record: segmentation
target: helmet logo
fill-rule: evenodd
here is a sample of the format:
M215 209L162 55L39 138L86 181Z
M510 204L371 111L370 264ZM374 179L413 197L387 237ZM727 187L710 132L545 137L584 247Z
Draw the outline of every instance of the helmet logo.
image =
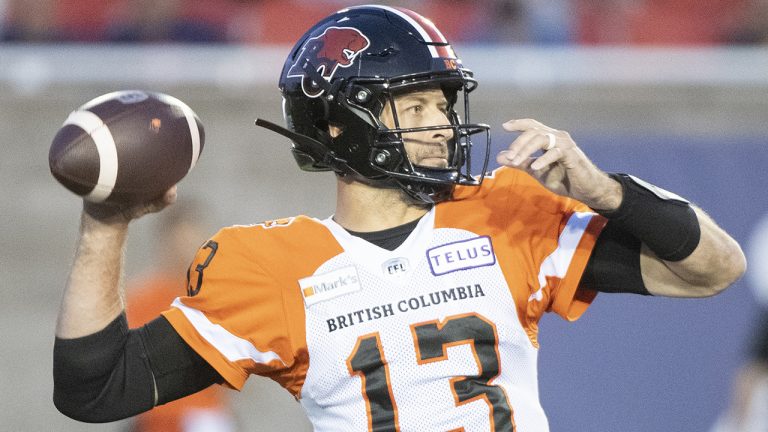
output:
M317 72L327 81L331 80L339 67L347 68L353 65L358 56L370 46L370 40L360 30L350 27L328 27L321 35L309 39L304 45L297 59L288 72L287 77L302 77L302 90L309 97L318 97L325 91L316 85L312 86L312 79L306 75L303 69L304 65L308 62L316 67Z

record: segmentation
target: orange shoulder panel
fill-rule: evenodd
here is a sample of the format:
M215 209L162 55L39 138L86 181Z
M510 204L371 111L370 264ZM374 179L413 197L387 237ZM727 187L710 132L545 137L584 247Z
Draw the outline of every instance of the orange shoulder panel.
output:
M164 313L184 339L222 375L232 387L240 388L249 374L255 373L270 376L296 395L300 390L308 366L303 299L301 295L298 280L313 274L320 265L342 252L341 247L324 225L315 219L300 216L248 226L235 226L221 230L199 250L190 268L189 295L180 299L181 308L174 308ZM238 357L234 353L244 353Z
M436 228L456 228L490 236L501 268L516 304L519 319L526 330L533 344L537 345L538 321L545 311L551 310L570 320L577 319L584 311L597 293L577 291L578 282L588 260L597 237L605 223L604 217L596 216L592 217L577 247L564 278L546 277L544 289L540 285L539 276L543 263L558 247L558 241L570 218L575 212L592 212L587 206L575 200L557 195L543 187L539 182L524 171L503 167L494 171L483 183L481 187L456 187L454 200L438 205L436 215ZM529 302L531 295L541 299L535 302Z

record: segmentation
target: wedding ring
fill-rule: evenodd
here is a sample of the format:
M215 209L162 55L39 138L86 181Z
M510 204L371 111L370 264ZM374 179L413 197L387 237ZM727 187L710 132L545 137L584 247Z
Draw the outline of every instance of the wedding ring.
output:
M552 133L546 133L545 135L548 139L548 144L544 147L544 151L548 151L555 147L556 139L555 135Z

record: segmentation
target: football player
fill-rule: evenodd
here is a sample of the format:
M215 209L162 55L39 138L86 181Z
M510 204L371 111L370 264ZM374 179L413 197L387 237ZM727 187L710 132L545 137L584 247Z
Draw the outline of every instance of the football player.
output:
M239 389L253 373L274 379L300 401L316 431L542 431L549 430L537 391L538 322L546 311L577 320L599 291L682 297L713 296L733 283L746 269L741 247L703 212L684 199L629 175L604 173L592 163L567 133L531 119L509 120L502 128L521 134L495 158L502 167L485 176L489 153L489 126L470 121L470 93L478 84L433 22L407 9L370 5L344 9L320 21L301 38L287 58L280 78L286 128L260 119L256 123L291 138L297 163L303 170L335 172L337 180L336 212L325 220L302 216L222 229L200 248L189 270L188 291L152 322L134 331L127 329L118 285L125 239L130 220L164 207L175 199L175 189L158 201L121 209L85 203L78 249L60 309L54 352L54 403L64 414L83 421L102 422L134 415L216 383Z

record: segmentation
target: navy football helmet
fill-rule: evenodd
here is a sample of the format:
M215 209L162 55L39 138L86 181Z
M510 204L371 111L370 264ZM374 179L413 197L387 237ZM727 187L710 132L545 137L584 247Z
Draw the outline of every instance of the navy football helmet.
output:
M284 65L279 84L284 100L284 113L287 129L260 119L256 123L288 137L294 142L292 152L301 169L309 171L333 171L379 187L399 187L419 202L432 203L449 198L455 185L480 185L487 168L490 148L489 125L470 123L468 94L478 86L470 70L465 68L446 39L431 21L410 10L376 5L367 5L343 9L319 22L306 33L293 48ZM446 97L450 124L416 128L400 128L393 95L425 87L441 88ZM449 162L446 168L417 166L409 161L403 142L404 132L453 129L453 138L449 143ZM472 175L472 137L476 134L485 134L485 149L481 161L482 169ZM392 108L395 126L389 129L379 117L387 103ZM328 126L337 126L342 133L332 137Z

